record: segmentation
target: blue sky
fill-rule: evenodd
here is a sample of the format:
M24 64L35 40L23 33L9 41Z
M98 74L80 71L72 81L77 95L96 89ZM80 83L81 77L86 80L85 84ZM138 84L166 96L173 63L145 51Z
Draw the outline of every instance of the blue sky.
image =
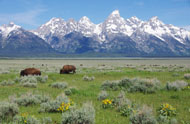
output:
M0 0L0 25L9 23L11 21L21 26L26 29L34 29L45 23L53 17L60 17L66 20L70 18L74 18L75 20L79 20L83 16L89 17L91 21L97 24L104 21L110 13L116 9L120 11L120 15L125 18L129 18L132 16L136 16L142 20L147 20L153 16L158 16L158 18L167 24L171 24L182 27L189 26L190 24L190 0Z

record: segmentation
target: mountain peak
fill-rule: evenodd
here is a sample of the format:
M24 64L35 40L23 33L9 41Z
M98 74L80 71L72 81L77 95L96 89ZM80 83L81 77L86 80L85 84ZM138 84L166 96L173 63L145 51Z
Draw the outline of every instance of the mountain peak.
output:
M116 15L120 14L119 11L120 10L114 10L112 13L112 15Z
M150 21L155 21L159 20L157 16L152 16L154 17L150 18Z
M45 24L46 26L52 24L56 22L61 22L65 21L61 18L58 18L54 17L52 18Z
M4 37L8 36L9 33L15 30L17 30L21 28L22 27L15 24L12 22L10 22L10 23L6 25L7 24L5 24L1 26L0 25L0 30L1 30Z
M85 21L90 22L90 20L87 16L83 16L79 21L79 23L82 22L87 22Z
M14 22L10 22L9 25L15 25Z
M60 18L52 17L54 18L49 19L53 21L59 21L64 19Z
M165 24L163 22L159 20L157 16L155 16L149 19L149 23L156 25L154 24L158 25L156 26L163 25Z
M20 28L22 27L17 25L13 22L8 23L10 24L6 24L2 25L2 28L11 28L12 27L16 29L19 28Z
M130 18L131 20L140 21L140 19L139 19L135 16L133 16Z
M84 16L79 20L79 25L84 25L88 27L94 25L90 20L88 17Z
M119 10L115 10L109 15L112 16L120 16Z
M135 16L134 16L130 18L125 21L132 23L139 24L142 22L144 21L142 21L138 18Z
M76 21L72 18L71 18L66 22L74 22Z

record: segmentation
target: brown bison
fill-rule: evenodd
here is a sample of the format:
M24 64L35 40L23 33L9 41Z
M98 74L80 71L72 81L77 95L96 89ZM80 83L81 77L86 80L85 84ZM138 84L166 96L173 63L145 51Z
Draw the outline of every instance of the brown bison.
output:
M60 74L69 74L70 72L77 73L75 72L76 68L74 65L73 65L64 65L62 69L60 70Z
M24 76L33 75L41 75L41 71L39 69L33 68L27 68L25 69L20 72L20 76Z

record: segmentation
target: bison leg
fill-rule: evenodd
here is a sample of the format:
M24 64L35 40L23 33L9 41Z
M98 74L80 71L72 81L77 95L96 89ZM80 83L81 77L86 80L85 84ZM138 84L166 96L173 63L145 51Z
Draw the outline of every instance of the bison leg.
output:
M63 73L65 74L69 74L69 72L67 71L65 72Z

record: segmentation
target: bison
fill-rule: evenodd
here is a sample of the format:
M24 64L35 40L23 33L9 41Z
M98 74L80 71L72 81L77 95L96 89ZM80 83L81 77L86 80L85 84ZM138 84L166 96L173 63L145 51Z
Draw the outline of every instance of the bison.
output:
M41 71L39 69L33 68L27 68L25 69L20 72L20 76L24 76L33 75L41 75Z
M64 65L62 69L60 70L60 74L70 74L68 73L73 72L73 74L77 72L75 72L76 68L74 65Z

